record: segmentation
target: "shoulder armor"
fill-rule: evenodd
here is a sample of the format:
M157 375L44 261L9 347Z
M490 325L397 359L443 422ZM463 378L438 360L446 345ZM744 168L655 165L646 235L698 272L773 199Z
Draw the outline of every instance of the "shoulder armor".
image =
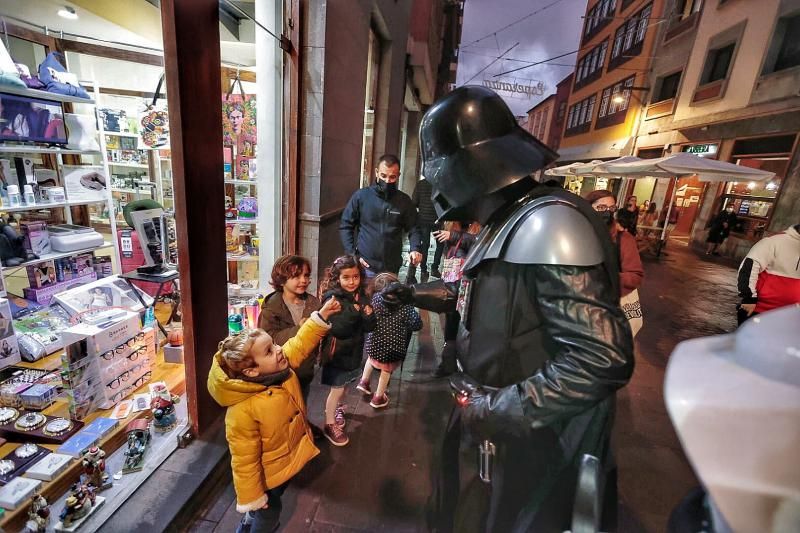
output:
M510 263L525 264L588 266L601 264L604 259L603 248L590 221L573 205L564 199L548 195L528 200L517 207L505 221L501 221L486 229L479 237L464 265L464 271L473 268L483 261L489 259L499 259Z

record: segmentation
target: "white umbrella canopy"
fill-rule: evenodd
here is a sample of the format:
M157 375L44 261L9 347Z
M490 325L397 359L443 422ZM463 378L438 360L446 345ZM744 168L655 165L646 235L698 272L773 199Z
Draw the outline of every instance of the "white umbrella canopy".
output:
M575 163L572 169L575 175L596 176L612 176L616 173L607 171L608 165L613 165L642 162L646 160L633 156L623 156L610 161L595 160L587 163Z
M575 162L567 165L564 165L545 170L544 174L548 176L568 176L575 175L572 170L577 167L586 165L583 163L579 162Z
M616 163L614 160L598 166L595 170L614 175L629 177L645 176L662 177L676 177L696 175L701 181L715 182L736 181L762 181L772 179L775 173L730 163L701 157L686 153L678 153L655 159L649 159L632 162Z

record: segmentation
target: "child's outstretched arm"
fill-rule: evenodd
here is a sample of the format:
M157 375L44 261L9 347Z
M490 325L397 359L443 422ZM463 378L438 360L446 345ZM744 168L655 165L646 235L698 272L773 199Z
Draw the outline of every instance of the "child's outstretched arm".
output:
M301 326L297 334L286 342L282 347L289 364L293 368L297 368L305 359L311 355L331 328L328 318L341 310L341 304L334 298L329 298L320 310L313 313L310 318Z

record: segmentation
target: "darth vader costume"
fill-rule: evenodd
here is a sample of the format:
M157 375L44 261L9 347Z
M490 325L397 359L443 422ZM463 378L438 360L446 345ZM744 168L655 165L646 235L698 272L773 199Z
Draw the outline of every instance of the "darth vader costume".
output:
M521 128L501 98L487 88L468 86L458 88L433 105L423 117L420 132L424 176L432 185L432 198L441 220L478 220L484 227L465 262L457 304L461 317L458 345L460 370L450 381L457 400L449 421L431 504L430 526L433 531L548 532L569 530L580 461L588 453L609 467L609 442L614 413L615 391L627 383L633 371L633 344L630 329L619 306L618 261L606 227L585 201L566 191L537 185L530 175L556 159L557 155ZM445 311L438 298L447 294L431 284L415 286L415 301L420 308Z

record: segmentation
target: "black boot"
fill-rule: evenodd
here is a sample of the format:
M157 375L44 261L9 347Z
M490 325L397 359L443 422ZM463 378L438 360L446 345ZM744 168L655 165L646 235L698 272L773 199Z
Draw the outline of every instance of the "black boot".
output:
M441 358L441 362L433 374L433 377L440 378L448 376L452 374L456 371L456 354L457 356L455 341L445 342L442 351Z

